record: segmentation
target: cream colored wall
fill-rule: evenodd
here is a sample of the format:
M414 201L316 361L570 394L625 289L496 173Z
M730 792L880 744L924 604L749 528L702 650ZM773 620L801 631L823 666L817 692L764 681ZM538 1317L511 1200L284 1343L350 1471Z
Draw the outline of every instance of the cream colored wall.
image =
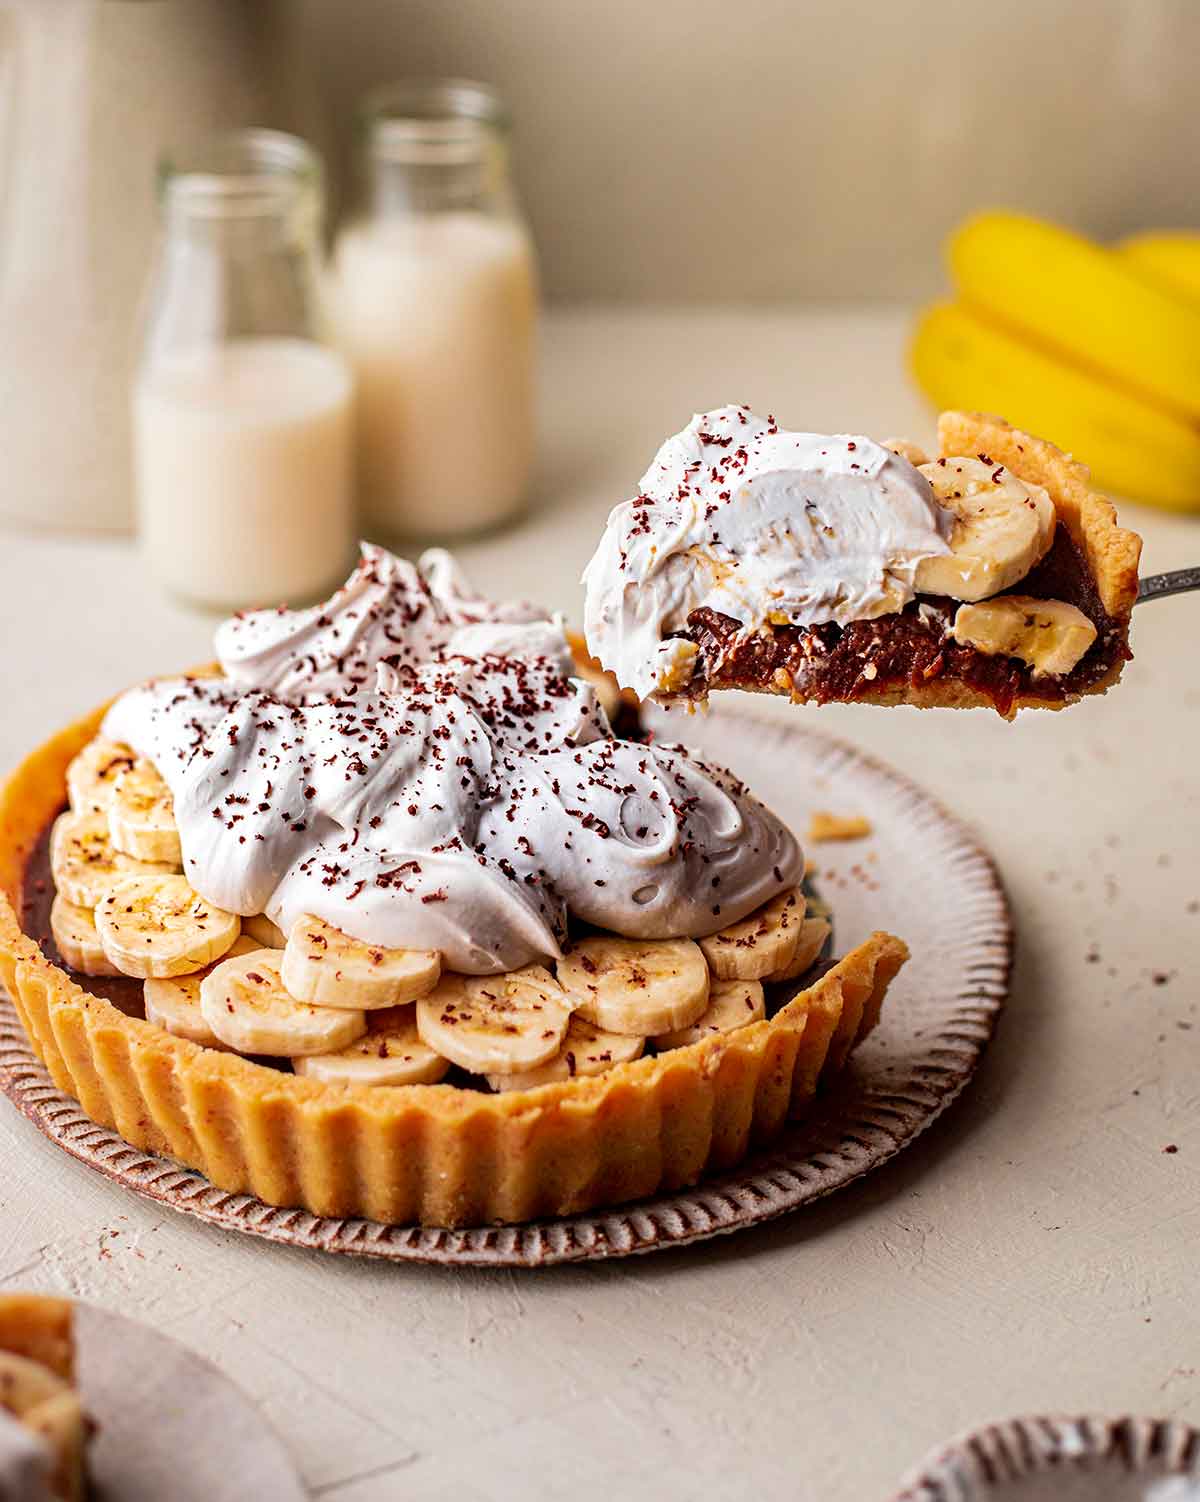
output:
M1200 118L1195 79L1200 57L1200 0L620 0L272 0L268 31L291 122L321 136L343 162L353 101L366 86L395 75L450 72L490 79L506 93L515 111L521 185L542 251L547 289L557 299L755 300L921 295L940 283L936 249L947 227L980 203L1005 203L1053 215L1103 235L1147 224L1200 222Z

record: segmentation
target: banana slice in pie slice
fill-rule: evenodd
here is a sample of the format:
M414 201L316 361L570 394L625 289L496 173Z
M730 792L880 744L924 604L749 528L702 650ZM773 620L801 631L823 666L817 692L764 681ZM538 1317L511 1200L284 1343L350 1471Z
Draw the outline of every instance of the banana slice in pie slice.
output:
M313 1006L293 999L282 984L280 951L264 949L220 961L200 982L201 1015L215 1036L227 1047L243 1054L291 1058L339 1052L363 1036L367 1030L364 1013Z
M760 980L783 971L792 963L798 945L805 908L804 895L793 889L779 895L736 924L698 942L715 976L720 979Z
M60 816L53 827L50 843L51 872L58 893L75 905L94 909L118 881L137 875L170 874L177 869L174 863L141 861L115 850L111 843L107 816L103 813L79 814L71 812Z
M791 962L780 970L769 974L765 979L772 982L782 982L800 977L816 962L825 943L832 931L831 923L823 917L804 917L796 950Z
M113 886L96 908L95 921L105 955L126 975L143 978L175 976L195 972L227 953L240 934L240 918L212 904L197 894L182 875L154 875L129 877Z
M151 762L140 758L132 765L120 771L113 781L108 809L111 842L116 850L141 860L180 863L181 857L180 837L175 818L171 792Z
M470 977L444 974L435 989L415 1004L419 1035L430 1048L463 1068L479 1075L507 1075L537 1067L557 1055L568 1027L573 1003L545 967L534 964L497 976Z
M200 1010L201 983L222 960L218 960L199 972L168 978L162 977L145 979L143 990L145 1018L174 1036L183 1038L205 1047L223 1049L227 1046L211 1031ZM242 933L230 948L227 957L232 958L257 952L263 947L252 938Z
M708 1005L710 976L703 952L691 939L641 940L603 936L581 939L563 957L557 965L558 978L582 1017L605 1030L627 1036L645 1037L685 1027L696 1021Z
M1097 627L1081 610L1063 601L1038 599L1020 595L1008 595L974 604L962 604L957 611L950 634L953 639L985 653L1016 657L1031 667L1034 679L1070 673L1097 640Z
M717 1033L731 1032L765 1017L765 999L762 984L759 980L717 980L711 982L708 1006L695 1023L687 1027L656 1036L653 1041L659 1050L668 1050L689 1045Z
M936 460L920 466L920 472L930 481L937 501L954 516L949 553L921 559L913 579L918 592L974 602L1006 590L1023 578L1050 548L1055 532L1056 508L1044 488L1024 482L1003 465L988 463L979 458L957 457Z
M293 1059L295 1073L330 1083L393 1086L437 1083L444 1077L450 1065L448 1060L427 1045L419 1035L415 1006L409 1004L371 1012L367 1017L367 1034L337 1052Z
M107 813L116 777L135 764L135 754L129 746L97 736L73 758L67 768L66 780L70 806L73 812L81 814Z
M68 967L82 974L93 977L115 977L122 973L105 954L96 927L93 910L70 902L59 893L55 895L50 914L51 932L59 952Z
M600 1074L620 1063L635 1061L644 1052L645 1038L622 1035L606 1031L577 1014L571 1017L567 1032L558 1053L547 1062L535 1068L507 1075L490 1074L485 1077L493 1091L502 1092L528 1089L576 1077Z
M436 951L386 948L358 941L319 917L306 914L295 923L287 940L282 963L282 975L286 988L294 998L329 1007L363 1010L392 1007L417 1000L431 991L441 975L441 955Z

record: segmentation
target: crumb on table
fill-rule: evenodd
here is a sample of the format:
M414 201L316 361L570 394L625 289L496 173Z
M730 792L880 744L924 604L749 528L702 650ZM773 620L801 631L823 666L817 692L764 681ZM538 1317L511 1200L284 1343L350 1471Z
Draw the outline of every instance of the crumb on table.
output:
M873 831L872 825L866 817L858 815L848 816L837 815L826 811L814 811L811 816L807 837L810 842L846 841L868 837Z

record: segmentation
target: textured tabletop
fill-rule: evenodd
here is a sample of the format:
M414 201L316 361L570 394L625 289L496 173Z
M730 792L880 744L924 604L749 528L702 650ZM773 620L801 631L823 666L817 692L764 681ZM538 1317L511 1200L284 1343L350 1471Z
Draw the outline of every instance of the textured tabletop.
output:
M132 1314L186 1342L237 1378L287 1440L316 1495L341 1501L617 1497L885 1502L902 1472L931 1445L971 1423L1023 1411L1140 1412L1200 1420L1200 1320L1194 1287L1200 1216L1200 678L1200 596L1185 596L1140 607L1133 627L1136 658L1116 692L1062 714L1025 715L1011 727L986 714L844 708L789 711L890 759L976 827L999 861L1015 907L1020 947L1012 1000L997 1041L964 1099L910 1151L866 1181L784 1221L733 1238L625 1263L521 1275L346 1263L233 1238L132 1199L63 1156L0 1100L0 1286L64 1291ZM771 409L788 426L932 437L932 421L900 375L905 318L893 312L620 313L557 314L547 327L543 458L536 511L519 530L462 549L465 564L488 593L524 593L579 617L578 576L610 505L627 496L661 438L699 411L734 399ZM203 659L213 622L164 603L146 586L127 542L0 535L0 764L8 765L60 724L133 679ZM1145 573L1200 563L1200 523L1128 506L1121 516L1146 536Z

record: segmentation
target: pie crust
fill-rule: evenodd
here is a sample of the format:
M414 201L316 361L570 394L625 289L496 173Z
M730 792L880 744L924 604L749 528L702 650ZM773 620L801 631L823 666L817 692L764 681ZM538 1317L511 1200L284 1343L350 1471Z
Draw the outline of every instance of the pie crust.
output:
M1141 538L1117 524L1116 511L1109 499L1091 490L1089 469L1049 442L1018 430L997 416L947 410L937 423L941 457L984 455L1010 469L1020 479L1044 488L1093 580L1099 601L1123 643L1137 593ZM1020 708L1061 709L1087 695L1103 693L1120 679L1126 657L1118 653L1110 667L1085 685L1051 698L1043 691L1017 692L1002 708L994 696L960 678L944 675L921 681L890 679L876 687L860 678L847 701L883 705L907 704L923 708L990 708L1011 719ZM776 677L757 678L731 670L714 672L706 686L782 695L803 703L811 696L783 670ZM913 460L925 456L908 440L889 440L888 446ZM885 617L871 624L882 626L889 618Z
M173 1157L230 1193L247 1192L275 1206L302 1206L317 1215L452 1227L570 1214L687 1186L709 1172L727 1169L809 1107L818 1088L876 1024L887 988L909 955L902 940L877 931L769 1019L668 1052L540 1088L494 1095L450 1086L365 1087L333 1085L286 1073L179 1039L85 991L23 932L18 916L25 860L44 827L65 803L65 767L99 727L103 708L64 730L28 757L0 790L0 972L35 1051L59 1088L77 1100L88 1115L142 1150Z
M51 1461L49 1482L55 1496L67 1502L81 1502L85 1495L85 1451L90 1429L75 1387L74 1308L68 1300L30 1294L0 1295L0 1352L11 1353L46 1369L58 1382L60 1389L18 1419L45 1445Z

